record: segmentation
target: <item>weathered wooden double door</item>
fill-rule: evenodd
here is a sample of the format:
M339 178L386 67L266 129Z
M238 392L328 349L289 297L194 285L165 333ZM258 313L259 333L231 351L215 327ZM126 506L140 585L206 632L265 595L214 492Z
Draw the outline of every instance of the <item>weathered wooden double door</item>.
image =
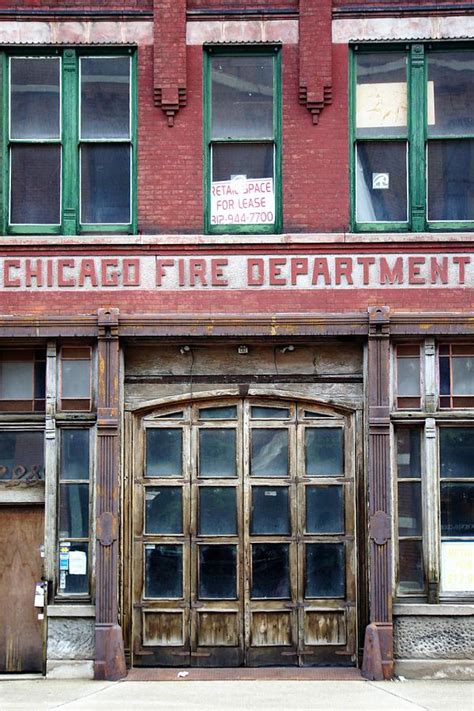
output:
M137 420L134 436L133 553L133 664L153 666L325 665L354 664L356 649L356 606L354 512L354 448L352 419L324 409L290 401L260 402L249 400L197 403L172 411L157 411Z

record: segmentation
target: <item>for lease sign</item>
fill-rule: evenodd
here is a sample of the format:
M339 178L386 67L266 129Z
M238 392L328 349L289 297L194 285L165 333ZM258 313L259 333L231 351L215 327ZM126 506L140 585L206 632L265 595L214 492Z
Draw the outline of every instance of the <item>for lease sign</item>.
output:
M211 225L229 225L274 224L275 208L274 186L272 178L251 179L240 175L230 180L213 182L211 186Z

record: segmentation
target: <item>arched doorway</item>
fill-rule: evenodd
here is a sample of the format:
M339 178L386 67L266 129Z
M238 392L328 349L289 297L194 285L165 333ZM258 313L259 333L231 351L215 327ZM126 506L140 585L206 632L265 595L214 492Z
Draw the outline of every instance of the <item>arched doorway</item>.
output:
M353 416L321 405L290 400L232 399L203 400L137 414L133 434L132 653L132 664L151 666L331 665L356 664L356 598L354 460Z

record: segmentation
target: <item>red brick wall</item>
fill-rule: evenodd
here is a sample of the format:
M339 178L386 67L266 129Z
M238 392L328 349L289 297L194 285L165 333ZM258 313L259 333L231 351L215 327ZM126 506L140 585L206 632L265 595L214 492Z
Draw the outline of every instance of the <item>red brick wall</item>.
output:
M347 67L347 48L342 45L333 46L333 103L322 110L318 126L313 125L308 110L298 104L298 47L289 45L284 47L282 61L283 107L283 199L284 231L338 231L346 229L348 224L348 194ZM187 106L178 112L173 129L168 127L163 113L153 105L153 73L151 48L139 49L139 228L141 232L176 233L201 232L203 227L202 116L202 47L188 47L187 65L188 77Z
M203 180L202 161L202 47L188 47L187 63L188 105L178 112L173 128L168 127L165 114L153 104L153 47L139 49L139 102L138 159L139 231L150 233L184 233L202 232L202 186Z

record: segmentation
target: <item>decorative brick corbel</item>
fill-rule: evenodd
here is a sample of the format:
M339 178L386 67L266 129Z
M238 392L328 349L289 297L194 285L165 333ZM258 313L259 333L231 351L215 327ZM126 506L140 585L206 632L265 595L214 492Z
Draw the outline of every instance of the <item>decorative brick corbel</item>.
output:
M307 108L311 112L313 124L318 124L319 115L325 106L332 103L332 0L320 0L316 3L312 0L299 0L299 103Z
M167 118L168 126L173 126L176 113L186 104L186 0L154 0L154 101L156 106L162 109Z

